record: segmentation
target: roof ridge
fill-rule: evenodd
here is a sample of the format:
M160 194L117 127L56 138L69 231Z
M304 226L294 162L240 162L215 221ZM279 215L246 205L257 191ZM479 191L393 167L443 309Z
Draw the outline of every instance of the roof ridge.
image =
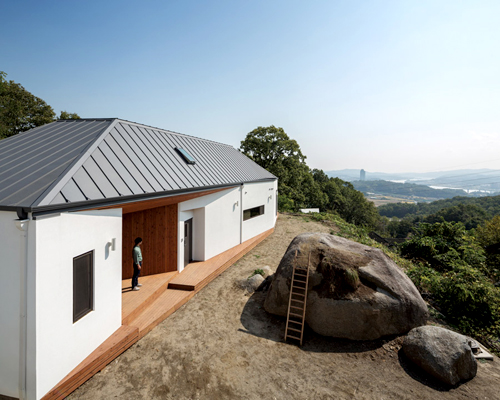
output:
M169 130L148 125L126 120L119 118L117 118L118 121L122 121L129 124L133 124L139 126L156 130L186 137L194 138L202 141L214 143L225 146L229 147L234 148L233 146L225 143L219 142L212 140L199 137Z

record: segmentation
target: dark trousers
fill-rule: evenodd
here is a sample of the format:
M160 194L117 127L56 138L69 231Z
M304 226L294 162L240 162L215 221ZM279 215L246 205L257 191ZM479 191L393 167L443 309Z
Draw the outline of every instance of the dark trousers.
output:
M134 269L134 273L132 279L132 288L135 288L138 284L138 280L141 270L140 270L138 265L134 263L133 267Z

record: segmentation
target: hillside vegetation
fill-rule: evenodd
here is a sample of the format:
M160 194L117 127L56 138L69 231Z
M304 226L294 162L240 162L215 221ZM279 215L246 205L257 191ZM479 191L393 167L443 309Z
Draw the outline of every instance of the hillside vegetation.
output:
M486 213L487 217L491 218L497 215L500 215L500 195L495 196L491 196L475 198L460 196L449 199L440 200L429 203L419 203L415 204L399 203L388 204L379 207L378 211L381 216L403 218L409 215L416 215L423 216L432 214L449 207L461 205L474 205L483 209Z

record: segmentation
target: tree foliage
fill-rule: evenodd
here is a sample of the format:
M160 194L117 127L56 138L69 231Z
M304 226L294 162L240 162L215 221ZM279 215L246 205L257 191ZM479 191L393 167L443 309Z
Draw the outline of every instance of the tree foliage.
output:
M0 75L0 138L12 136L24 131L46 124L53 121L55 117L54 110L46 102L30 93L21 85L11 80L9 81L5 80L6 74L2 72Z
M442 221L453 222L459 222L463 223L466 229L469 230L475 228L487 220L487 215L486 211L476 204L460 204L442 209L434 213L429 215L424 218L424 222L433 223Z
M483 250L472 234L468 232L462 223L446 222L439 222L434 224L422 223L416 228L413 236L401 245L401 254L405 257L419 261L423 261L438 271L443 271L451 269L454 265L462 265L467 264L484 271L485 254Z
M307 202L303 187L312 184L307 178L309 170L305 162L306 157L302 153L298 144L295 140L289 138L282 128L272 126L267 127L259 127L248 133L246 137L241 143L240 149L247 156L274 175L278 177L278 189L280 196L284 196L287 200L292 203L294 208L299 207L303 207Z
M377 222L378 214L374 205L366 200L361 192L356 191L351 184L338 178L330 178L321 170L316 169L310 170L305 161L306 157L302 152L297 142L289 137L282 128L271 127L259 127L247 134L240 147L241 151L261 166L278 177L279 202L278 204L280 211L295 211L301 208L319 208L325 211L333 211L350 223L367 226L374 226Z
M79 115L76 113L70 113L66 111L61 111L60 116L56 118L59 120L77 119L81 119Z
M22 85L11 80L9 82L5 79L8 74L0 71L0 139L12 136L30 129L47 124L56 120L56 115L52 107L43 100L35 96L25 89ZM76 119L81 118L75 113L70 113L63 111L58 119Z
M485 250L486 254L486 263L488 271L488 274L497 284L500 283L500 216L496 216L489 221L487 221L481 226L476 229L476 237Z
M432 224L424 223L419 225L411 239L401 245L401 254L419 263L407 272L421 292L428 294L444 314L463 331L468 334L482 332L500 334L500 290L495 287L485 263L486 259L484 250L474 235L474 231L467 231L463 223L445 222L440 222Z
M495 196L488 196L477 198L459 197L455 197L451 199L440 200L429 203L407 204L409 203L396 203L383 205L377 208L381 216L396 217L400 218L415 216L426 216L438 212L443 209L459 205L475 205L481 208L486 214L488 220L496 215L500 215L500 195Z

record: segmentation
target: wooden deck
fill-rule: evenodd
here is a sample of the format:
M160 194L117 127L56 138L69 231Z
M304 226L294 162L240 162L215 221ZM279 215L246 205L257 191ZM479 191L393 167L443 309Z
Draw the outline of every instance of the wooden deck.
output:
M139 282L143 285L139 291L132 291L131 283L131 279L129 279L122 281L122 325L128 325L130 321L136 318L167 289L169 283L179 272L168 272L155 275L151 275L139 278Z
M173 278L168 285L168 289L175 289L191 291L198 291L223 272L254 247L272 233L272 231L267 231L232 248L206 261L200 262L194 262L187 265L182 272Z
M42 400L63 399L98 372L160 323L183 305L205 286L237 261L272 233L275 229L271 229L239 245L204 262L195 262L187 265L181 273L171 272L143 277L139 277L139 282L143 285L139 291L132 291L130 279L122 281L122 326L68 375L54 388L42 398Z

